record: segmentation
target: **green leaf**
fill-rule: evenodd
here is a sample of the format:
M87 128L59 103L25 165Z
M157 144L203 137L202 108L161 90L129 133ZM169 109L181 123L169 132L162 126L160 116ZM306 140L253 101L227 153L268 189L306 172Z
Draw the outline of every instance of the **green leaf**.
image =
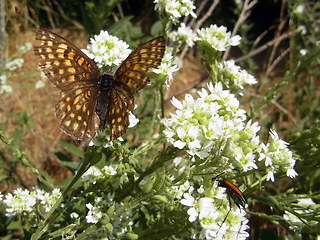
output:
M151 35L155 37L156 36L162 35L162 31L163 27L161 22L159 21L158 21L154 23L151 28Z
M83 158L84 156L84 152L73 144L63 141L60 141L60 145L66 150L74 155L79 156L77 157Z

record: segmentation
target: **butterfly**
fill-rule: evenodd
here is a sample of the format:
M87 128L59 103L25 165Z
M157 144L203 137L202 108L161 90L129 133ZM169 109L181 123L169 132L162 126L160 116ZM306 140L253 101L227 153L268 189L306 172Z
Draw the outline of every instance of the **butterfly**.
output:
M80 49L70 42L62 37L48 30L39 29L36 34L36 39L39 44L34 49L35 54L40 57L40 61L39 66L52 83L60 90L60 98L55 108L56 115L61 121L60 128L65 132L75 138L82 140L94 137L98 128L102 131L108 126L110 130L110 140L116 139L125 133L129 124L129 112L132 112L134 108L134 99L133 95L143 88L149 81L150 70L159 66L162 60L165 50L165 39L161 36L155 38L141 45L136 49L127 57L116 71L114 76L108 73L101 74L96 64L84 53Z

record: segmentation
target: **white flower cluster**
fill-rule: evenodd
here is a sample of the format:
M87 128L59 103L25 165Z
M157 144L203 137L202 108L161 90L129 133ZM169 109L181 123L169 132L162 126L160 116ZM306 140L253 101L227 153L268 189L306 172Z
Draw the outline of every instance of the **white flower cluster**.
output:
M12 92L12 85L11 87L8 83L7 85L8 81L8 80L6 75L0 75L0 94L4 93L8 93Z
M294 169L295 161L292 156L292 152L287 148L288 143L280 139L279 138L277 133L273 130L271 130L270 133L271 138L271 142L266 144L262 143L261 146L261 150L259 161L264 161L268 173L267 177L267 181L272 180L274 183L274 173L281 172L286 172L288 177L293 178L298 175Z
M192 11L196 8L191 0L154 0L155 6L155 10L161 12L165 12L169 17L171 21L175 24L179 22L178 19L183 16L188 16L190 15L195 18L197 17L195 13Z
M23 190L19 188L14 190L13 194L9 193L3 197L3 203L6 204L6 216L16 216L23 215L30 216L31 213L36 215L38 210L42 208L45 212L49 212L52 207L61 195L60 189L54 189L51 194L37 188L30 192L29 190Z
M166 47L165 53L163 57L160 65L155 69L153 69L153 72L158 75L157 76L156 78L161 79L161 81L162 83L165 78L165 82L168 87L169 82L172 81L174 73L179 70L179 65L180 65L179 61L177 57L173 57L172 52L172 48L168 47Z
M239 66L235 65L235 64L234 60L230 60L219 64L218 66L221 73L223 77L222 81L225 86L229 89L236 90L241 89L239 90L243 90L244 86L248 84L248 85L252 85L257 83L256 79L250 74L245 70L241 69ZM240 92L241 96L244 93Z
M193 30L189 27L186 26L185 23L181 23L180 27L175 31L169 32L168 37L173 41L178 41L181 43L186 43L189 47L193 47L194 46L194 42L198 40L197 34L193 32Z
M91 239L118 239L126 235L127 232L131 230L133 215L132 217L131 211L126 211L118 215L113 215L114 212L123 207L123 203L116 203L114 200L114 194L108 194L106 199L99 197L95 198L93 206L91 203L86 204L86 206L89 210L86 217L86 222L91 224L95 224L102 220L106 217L112 225L112 228L105 226L105 229L103 224L100 230L93 233L88 237ZM110 212L107 211L112 208L112 212L109 210Z
M246 230L249 228L248 224L248 220L246 217L246 212L236 208L232 207L232 212L230 208L229 202L225 193L225 189L220 187L219 188L216 182L212 188L213 190L210 197L201 197L199 196L195 199L191 194L187 193L183 194L184 198L180 201L182 205L189 207L187 212L189 216L189 221L192 223L197 223L202 227L197 234L195 231L193 238L198 239L245 239L250 236Z
M40 67L38 67L38 69L40 73L40 78L42 78L35 83L35 88L37 88L37 89L45 87L45 83L48 79L47 77Z
M111 68L119 66L123 61L127 58L131 51L128 44L114 36L110 35L107 31L102 30L99 35L95 35L94 38L90 38L90 43L87 47L87 49L82 49L82 51L92 59L93 59L99 68L104 70L107 67Z
M223 26L218 27L217 25L212 25L208 28L204 28L200 29L197 30L199 41L201 41L209 45L214 49L218 51L225 51L228 47L232 46L236 46L240 44L241 37L238 35L231 37L231 32L227 32L227 28Z
M98 167L94 166L91 166L82 176L82 180L85 182L89 182L92 184L96 184L97 181L102 180L102 181L107 178L116 174L117 174L117 171L111 166L104 166L104 167L101 171Z
M12 71L18 68L22 67L22 66L24 63L24 59L22 58L17 58L13 59L13 60L6 63L5 66L5 67L8 71Z
M24 63L24 59L22 58L14 58L17 56L21 54L23 54L30 49L31 49L32 45L32 44L28 42L24 45L20 46L18 50L10 59L10 61L6 62L4 65L4 70L0 75L0 94L4 93L8 93L12 92L12 85L11 87L8 83L8 79L7 72L16 70L18 68L22 67Z
M252 123L251 120L245 123L246 118L245 111L239 108L239 101L227 90L223 90L221 82L214 87L211 83L208 86L208 91L205 88L198 92L200 98L194 99L191 95L187 94L184 101L180 102L175 98L172 99L172 104L178 109L167 119L163 119L163 123L165 127L164 133L168 140L173 146L186 151L193 161L197 159L207 159L212 151L218 152L222 150L218 161L229 166L231 170L235 168L240 169L246 172L258 168L257 163L258 157L260 162L265 159L265 166L267 166L268 174L280 171L287 171L287 175L291 177L297 176L293 168L295 161L292 157L292 154L284 142L278 139L274 131L270 132L274 141L267 145L261 144L257 134L260 129L257 123ZM270 176L267 180L274 180Z

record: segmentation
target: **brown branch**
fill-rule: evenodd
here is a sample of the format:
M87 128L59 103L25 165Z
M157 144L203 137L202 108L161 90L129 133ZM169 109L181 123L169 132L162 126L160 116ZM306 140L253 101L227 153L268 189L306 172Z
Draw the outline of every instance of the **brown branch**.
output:
M290 52L290 48L288 48L279 55L281 56L278 56L268 68L265 74L267 76L271 73L277 64Z
M239 29L241 24L250 16L252 7L258 2L257 0L253 0L251 3L250 0L245 0L242 10L238 19L232 32L231 37L235 36ZM231 47L230 47L228 48L227 48L222 58L222 61L225 61L228 57Z
M278 38L282 33L286 23L287 23L287 19L285 19L284 12L286 8L286 0L283 0L279 18L280 25L279 23L277 31L275 37L276 38ZM271 64L272 66L272 61L273 61L276 55L278 47L280 43L281 42L277 42L273 45L272 49L267 65L267 69Z
M208 1L209 0L204 0L204 2L203 0L198 8L197 7L196 15L199 16L204 7ZM194 22L195 24L196 18L192 18L192 20L190 22L187 26L193 26Z
M265 50L269 47L274 45L277 42L279 42L299 32L301 30L296 29L291 31L290 31L284 34L279 37L272 40L268 42L259 48L251 52L246 55L236 59L235 62L239 62L252 57Z
M194 29L194 33L197 29L201 28L200 27L206 19L210 17L213 11L218 4L219 4L220 0L214 0L213 4L210 7L206 13L197 23Z

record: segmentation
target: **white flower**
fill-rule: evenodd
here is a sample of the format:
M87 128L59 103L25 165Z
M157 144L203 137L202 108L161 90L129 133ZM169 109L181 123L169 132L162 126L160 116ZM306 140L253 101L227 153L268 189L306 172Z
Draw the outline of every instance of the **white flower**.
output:
M236 63L232 60L230 60L219 64L218 66L222 74L223 79L222 80L223 84L229 89L235 91L235 90L240 91L241 96L244 93L239 90L243 89L245 85L252 85L257 83L256 79L250 74L245 70L243 70L238 66L234 64Z
M103 170L105 174L109 176L113 176L113 175L117 174L117 171L111 166L104 166Z
M0 88L0 94L5 93L11 93L13 89L12 88L10 85L1 85Z
M204 42L211 46L214 49L218 51L225 51L226 49L227 48L231 46L235 46L239 45L241 37L237 35L232 37L231 36L231 32L227 32L227 31L226 27L222 26L221 27L217 27L217 25L212 25L208 28L204 28L200 29L197 30L199 40Z
M187 212L189 216L188 220L191 222L197 221L195 220L197 219L199 214L198 213L195 208L189 208Z
M74 219L78 219L79 218L79 214L75 212L72 212L70 215L71 218Z
M160 65L157 68L153 69L153 72L157 75L153 77L161 80L161 81L165 80L166 85L169 86L169 82L172 81L174 73L179 70L179 64L180 66L179 60L177 57L173 58L172 51L173 51L172 48L168 47L166 47L166 49Z
M180 27L175 31L169 33L168 36L172 41L178 41L181 43L185 43L190 47L194 46L194 42L198 40L197 34L192 32L194 31L189 27L186 26L185 23L181 23Z
M305 9L305 8L304 4L300 4L294 9L294 13L298 15L302 15Z
M127 57L131 51L128 49L129 45L123 41L114 36L110 35L107 31L102 30L99 35L95 35L95 37L90 39L90 43L87 47L87 49L83 49L82 51L95 61L100 69L106 69L106 67L113 68L111 67L119 66Z
M12 88L11 86L7 84L7 80L8 80L6 75L0 75L0 94L4 93L8 93L12 92Z
M82 176L82 180L84 181L88 181L93 184L96 184L97 179L100 177L101 173L101 171L95 166L91 166Z
M22 58L16 58L10 61L5 64L5 68L9 71L12 71L16 69L17 68L22 67L23 63L24 63L24 59Z
M288 169L286 175L287 173L287 176L291 178L294 178L299 175L298 174L292 167L292 169Z
M89 210L86 217L86 222L88 223L92 223L94 224L98 222L102 217L102 213L98 207L94 206L90 203L88 204L86 204L86 206Z
M105 134L105 132L102 132L98 129L95 137L89 142L89 146L104 146L102 147L107 148L113 145L113 143L114 142L110 141L110 136Z
M155 10L161 12L163 12L168 15L171 21L175 24L179 22L178 19L183 16L188 16L190 15L195 18L197 17L195 13L193 11L195 8L192 1L188 0L154 0L155 6Z
M14 190L13 194L10 193L6 195L4 200L2 201L7 205L6 212L6 216L12 216L28 212L32 212L34 207L36 203L36 197L30 194L29 190L22 190L21 188L17 188L19 189Z
M49 212L50 211L52 207L60 197L61 195L60 189L53 189L52 194L46 193L45 192L41 198L41 204L43 205L45 212Z
M129 113L129 124L128 128L132 128L136 126L138 124L139 120L140 119L136 118L136 116L130 112Z
M192 195L188 193L184 193L184 195L183 193L184 199L181 200L181 204L186 205L184 206L189 206L189 207L193 206L193 205L195 201L195 200L192 196Z
M304 56L307 54L307 50L305 49L300 49L300 53L303 57Z
M25 53L32 48L32 43L30 42L26 42L24 45L20 46L18 50L18 54L23 54Z
M267 181L270 181L270 179L273 183L275 179L274 180L274 175L273 168L268 168L269 172L268 170L267 179Z
M42 80L38 80L35 85L35 88L40 89L38 88L42 88L46 85L45 84Z
M274 173L281 172L286 172L288 177L293 178L298 175L294 169L295 161L292 156L292 152L288 148L288 143L280 139L276 131L274 130L270 130L270 138L271 136L270 142L266 145L261 145L261 151L259 161L265 161L265 165L267 168L267 181L274 181Z

